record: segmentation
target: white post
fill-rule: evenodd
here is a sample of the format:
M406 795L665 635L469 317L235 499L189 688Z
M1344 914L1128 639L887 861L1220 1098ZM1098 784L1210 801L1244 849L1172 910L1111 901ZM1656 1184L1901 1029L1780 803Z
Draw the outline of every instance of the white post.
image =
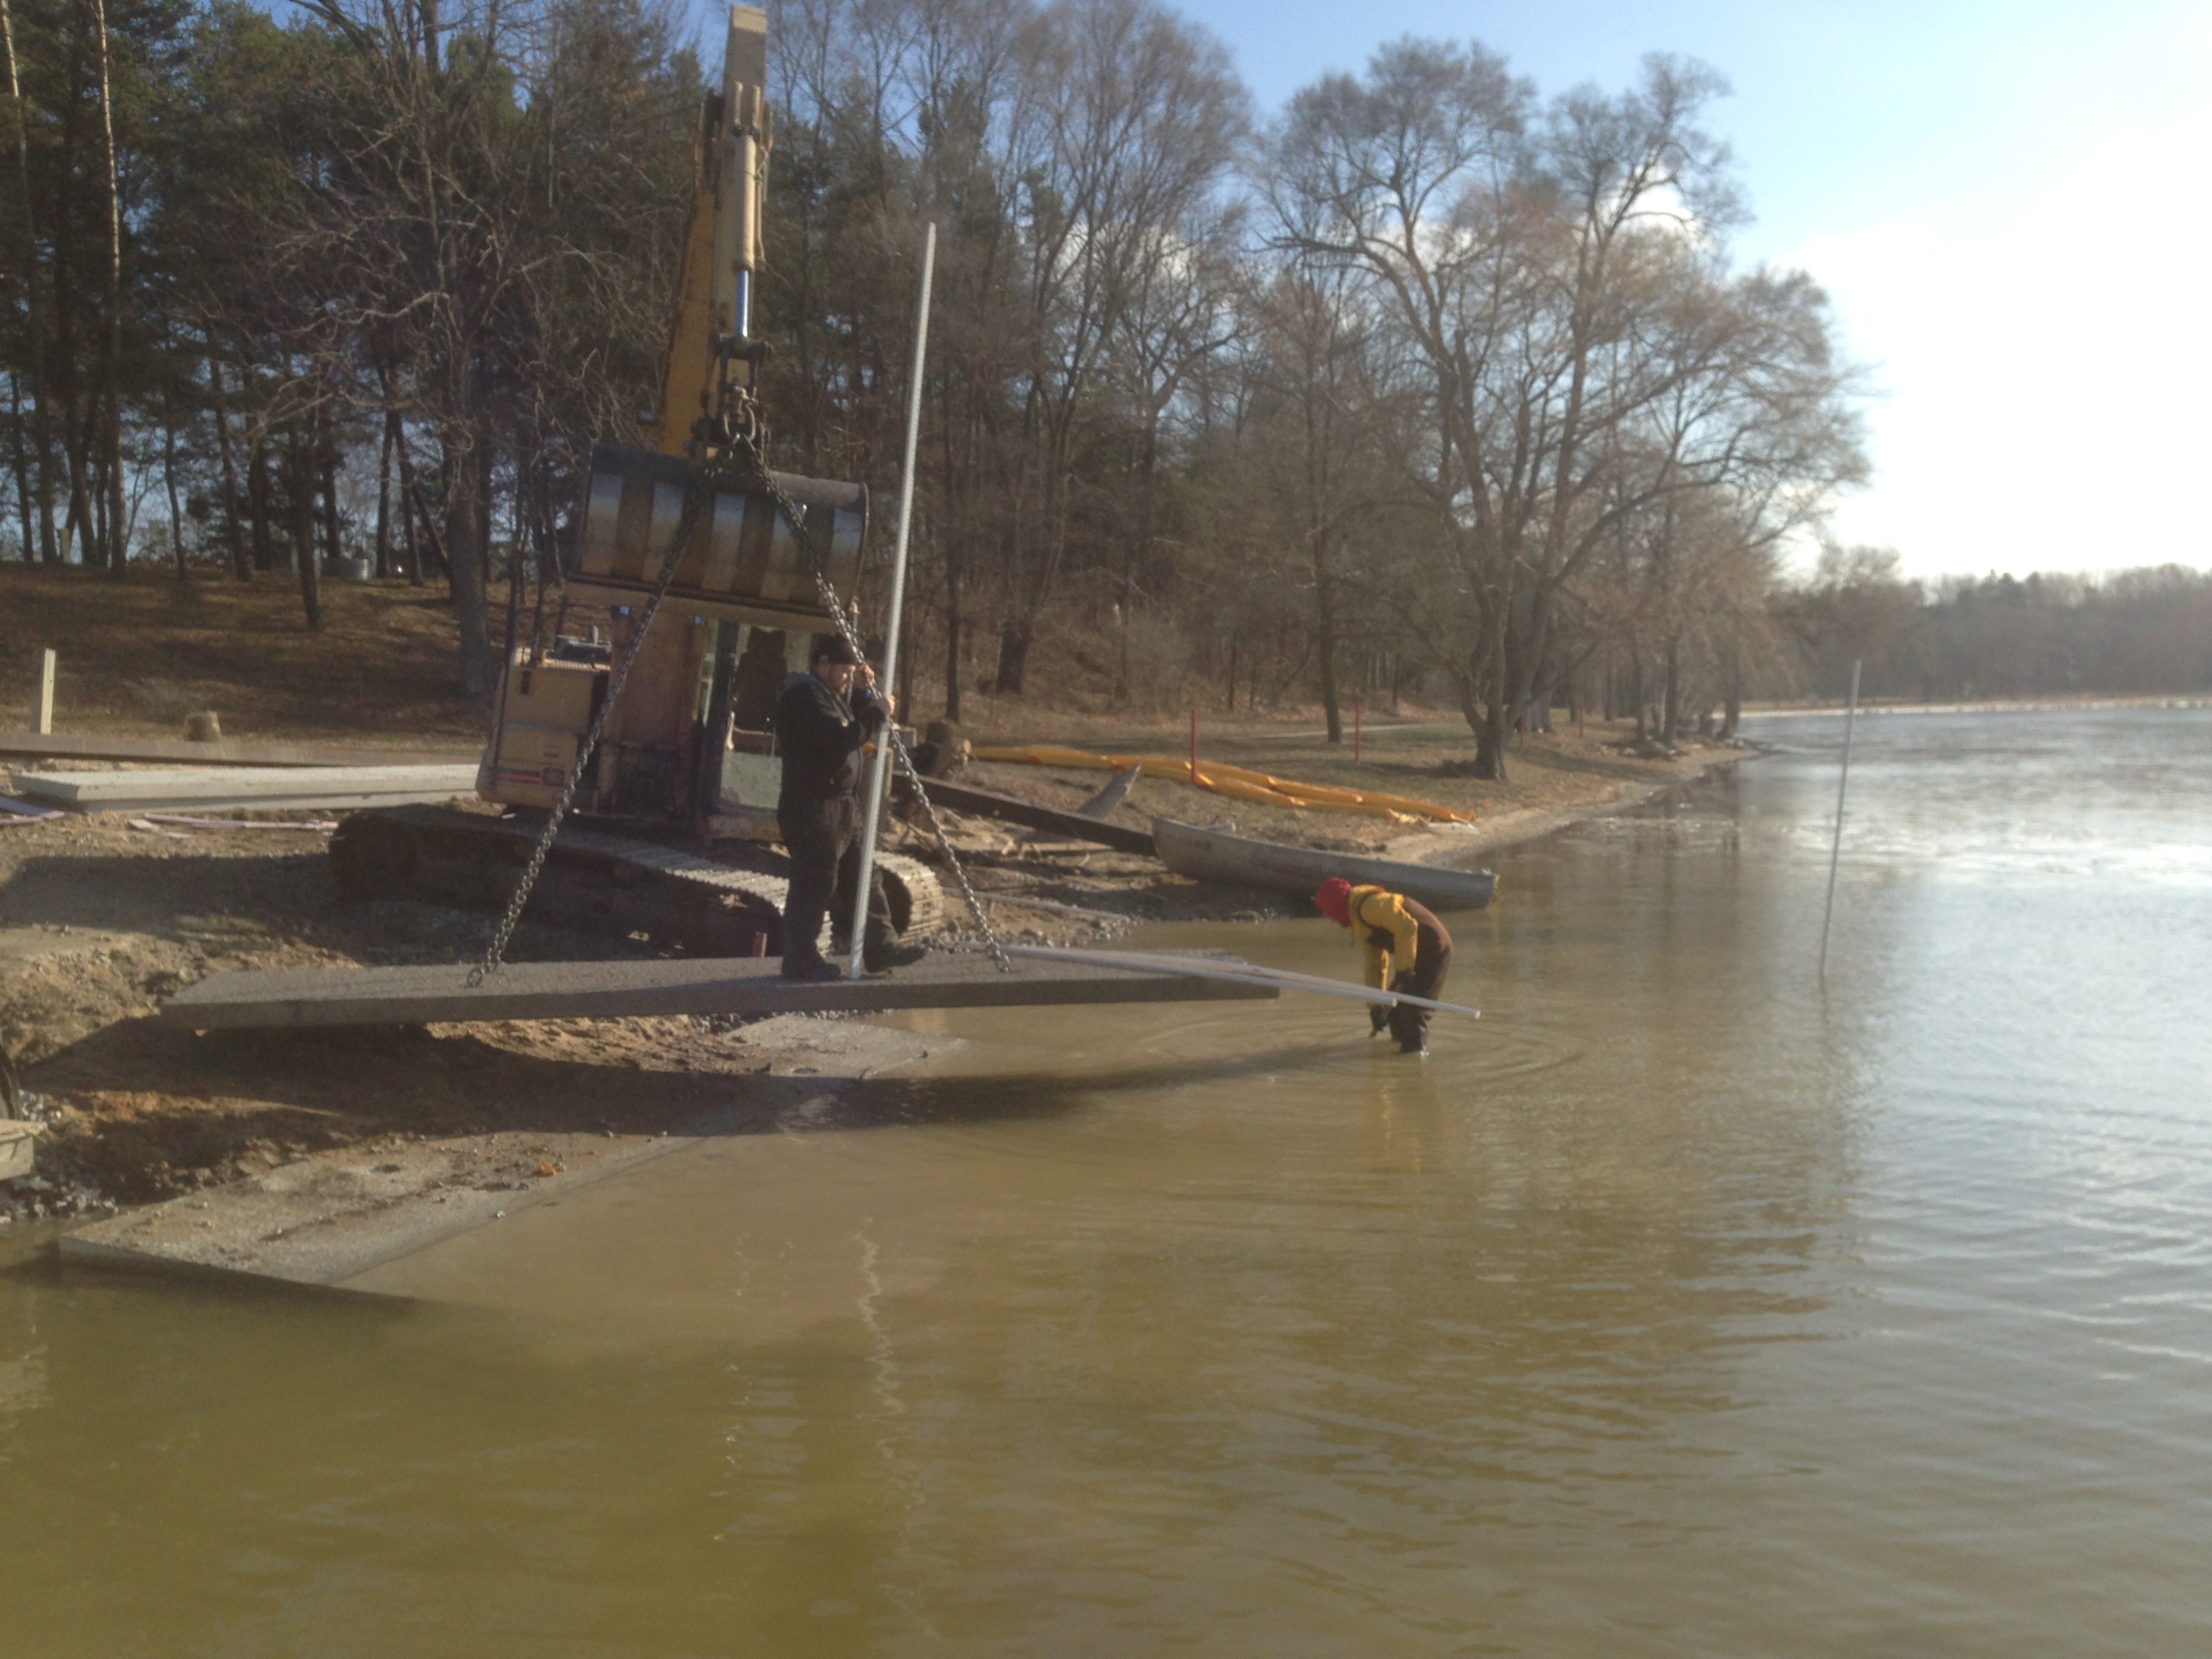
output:
M908 392L907 427L884 656L877 684L884 695L894 686L900 639L936 240L936 227L932 222L927 228L912 369ZM866 801L847 978L857 979L864 973L867 916L872 881L875 849L893 737L888 720L878 738Z
M1862 661L1855 659L1847 713L1847 720L1832 844L1831 868L1824 918L1819 975L1824 985L1838 861L1856 703L1859 690Z
M57 652L49 648L41 651L40 676L34 710L34 729L38 735L50 735L52 731L57 664Z

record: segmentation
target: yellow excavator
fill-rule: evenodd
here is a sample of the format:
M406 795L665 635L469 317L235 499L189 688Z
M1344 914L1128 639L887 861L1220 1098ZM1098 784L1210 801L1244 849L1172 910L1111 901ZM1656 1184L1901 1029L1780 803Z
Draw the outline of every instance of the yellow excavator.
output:
M573 798L574 828L562 830L532 890L528 914L721 956L777 951L783 882L774 811L781 773L769 718L786 674L806 669L814 636L836 629L830 603L851 614L869 514L865 485L712 466L737 443L757 447L762 429L755 386L766 348L752 331L771 131L763 10L732 6L722 87L705 98L679 283L658 409L646 424L658 448L594 446L558 607L546 636L519 642L503 672L477 785L480 799L504 811L411 806L354 814L332 836L332 868L342 891L360 898L409 894L474 904L504 902L564 790L629 647L637 649ZM909 935L938 927L944 901L932 871L913 860L878 854L896 923ZM795 512L805 524L811 559L790 520ZM688 515L693 527L679 553L673 544Z

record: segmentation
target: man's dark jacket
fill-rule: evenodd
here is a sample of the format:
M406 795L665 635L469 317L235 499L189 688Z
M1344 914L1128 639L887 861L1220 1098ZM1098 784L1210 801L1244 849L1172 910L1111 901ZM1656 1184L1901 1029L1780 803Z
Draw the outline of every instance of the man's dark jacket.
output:
M777 748L783 762L778 812L855 796L859 789L861 746L884 724L884 709L871 689L856 684L849 704L816 674L806 672L789 675L779 696L775 718Z

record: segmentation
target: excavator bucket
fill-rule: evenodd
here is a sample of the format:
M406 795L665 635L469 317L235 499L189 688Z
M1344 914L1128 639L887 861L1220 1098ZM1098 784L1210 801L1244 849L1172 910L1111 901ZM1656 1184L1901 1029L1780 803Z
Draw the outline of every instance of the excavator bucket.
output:
M773 627L826 632L835 626L792 526L764 489L748 490L732 481L719 489L710 510L702 514L683 553L669 594L670 607ZM594 447L573 583L628 597L652 592L697 473L697 463L645 450L601 444ZM856 586L868 507L866 486L778 473L775 481L803 513L810 539L840 600L849 605Z

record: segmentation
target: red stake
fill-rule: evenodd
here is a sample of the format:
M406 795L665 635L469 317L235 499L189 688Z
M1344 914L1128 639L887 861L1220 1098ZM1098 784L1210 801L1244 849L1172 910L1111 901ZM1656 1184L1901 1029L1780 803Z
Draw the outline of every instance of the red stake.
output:
M1190 711L1190 781L1194 787L1199 784L1198 716L1196 708L1194 705Z

